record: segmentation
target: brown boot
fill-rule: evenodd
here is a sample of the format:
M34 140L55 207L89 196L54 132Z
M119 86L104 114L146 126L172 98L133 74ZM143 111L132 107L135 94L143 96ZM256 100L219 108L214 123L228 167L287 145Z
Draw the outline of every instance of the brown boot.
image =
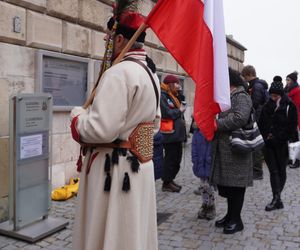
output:
M170 182L171 183L163 183L162 187L162 191L165 192L180 192L180 188L179 188Z
M171 182L172 184L180 189L182 188L182 186L178 184L173 180Z
M198 210L198 214L197 218L200 219L206 219L207 210L207 206L204 204L203 203L199 211Z
M215 218L216 216L216 210L215 205L210 205L212 206L207 206L206 218L207 220L211 220Z

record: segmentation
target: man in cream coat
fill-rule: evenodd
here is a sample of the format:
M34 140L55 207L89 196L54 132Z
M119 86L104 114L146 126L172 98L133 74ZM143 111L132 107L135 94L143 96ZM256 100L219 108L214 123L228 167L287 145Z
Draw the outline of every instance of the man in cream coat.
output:
M93 144L93 147L85 147L86 155L81 169L79 193L76 210L73 240L73 249L84 250L158 250L157 241L156 200L153 164L152 160L145 162L136 162L139 166L132 164L132 155L129 150L119 149L115 151L109 145L113 142L127 141L133 130L142 123L155 121L155 130L159 130L160 117L159 101L160 97L158 77L155 73L155 66L142 48L145 34L142 34L121 62L106 70L102 76L92 104L88 111L76 106L71 113L72 123L71 127L73 136L77 141L86 145ZM135 31L143 21L141 16L131 12L118 23L123 28L117 29L114 39L114 56L119 54ZM131 60L132 58L147 66L150 74L139 64ZM103 145L97 148L97 143ZM151 81L150 73L153 78Z

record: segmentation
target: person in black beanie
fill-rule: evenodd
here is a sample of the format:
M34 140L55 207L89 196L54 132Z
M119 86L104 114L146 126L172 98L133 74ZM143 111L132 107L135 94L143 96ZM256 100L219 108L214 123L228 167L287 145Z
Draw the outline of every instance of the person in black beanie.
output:
M263 105L267 102L268 98L269 98L267 88L268 90L268 85L265 80L260 79L257 77L255 68L251 65L248 65L243 68L241 73L245 81L249 83L249 85L247 91L249 94L251 98L253 105L255 117L256 121L258 121L260 116ZM253 179L256 180L262 180L263 178L263 161L262 152L263 151L259 150L252 153L253 155Z
M299 72L295 71L293 72L288 75L287 74L287 78L291 79L293 83L294 81L294 83L297 82L298 74L298 73Z
M282 77L277 75L273 77L273 82L282 82Z
M299 85L297 81L298 76L298 72L294 71L294 72L289 74L286 78L286 85L285 89L289 97L295 105L297 109L298 115L298 131L296 132L294 137L292 141L290 142L294 142L299 140L299 136L298 134L300 123L300 89ZM292 168L296 168L300 167L300 163L299 160L296 160L294 164L289 164L289 167Z
M270 174L270 180L273 196L272 200L265 208L266 211L271 211L277 209L281 209L284 207L281 199L281 193L283 190L286 180L286 168L288 160L288 141L291 141L297 129L297 111L295 106L285 93L282 82L277 81L272 83L269 91L270 97L267 103L263 107L258 125L265 142L265 147L263 151L266 164L267 164Z

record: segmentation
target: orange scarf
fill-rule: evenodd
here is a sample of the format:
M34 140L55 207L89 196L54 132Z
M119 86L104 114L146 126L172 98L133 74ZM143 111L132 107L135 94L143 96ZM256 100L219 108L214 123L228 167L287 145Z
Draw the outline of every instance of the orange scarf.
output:
M181 105L180 101L179 100L174 94L168 84L162 83L161 84L161 89L167 92L167 93L171 98L176 107L177 108L179 109Z

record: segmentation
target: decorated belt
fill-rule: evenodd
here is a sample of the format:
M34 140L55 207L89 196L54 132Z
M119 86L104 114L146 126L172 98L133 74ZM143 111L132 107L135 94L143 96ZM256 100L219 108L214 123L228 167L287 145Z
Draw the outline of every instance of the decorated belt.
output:
M120 148L129 149L131 153L135 155L141 163L145 163L153 159L153 148L154 126L154 122L145 122L139 124L132 132L129 137L129 141L121 141L109 143L101 143L97 144L91 143L81 143L82 147L98 148L96 147L116 148Z

